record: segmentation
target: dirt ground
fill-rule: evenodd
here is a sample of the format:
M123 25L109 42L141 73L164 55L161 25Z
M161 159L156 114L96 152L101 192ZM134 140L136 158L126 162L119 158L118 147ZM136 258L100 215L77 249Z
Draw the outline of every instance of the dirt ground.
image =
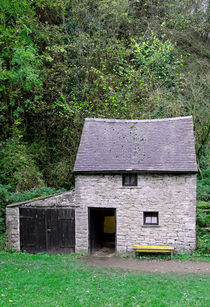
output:
M168 261L152 259L153 260L143 260L131 258L123 259L119 257L114 256L110 257L96 257L91 256L85 257L82 260L92 265L110 268L119 268L128 270L157 273L187 273L210 274L210 263L206 262L200 262L172 260L168 260Z

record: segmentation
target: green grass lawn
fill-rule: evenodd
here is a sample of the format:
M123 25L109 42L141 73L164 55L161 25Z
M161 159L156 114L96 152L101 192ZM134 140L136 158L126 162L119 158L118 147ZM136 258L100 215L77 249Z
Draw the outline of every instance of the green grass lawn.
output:
M1 253L0 256L0 306L73 306L162 306L176 306L180 307L185 306L210 306L210 298L208 295L208 289L210 289L210 276L206 275L188 274L183 275L173 274L163 274L133 273L115 269L94 268L78 260L75 255L51 255L43 254L33 255L16 253L12 254L6 253Z

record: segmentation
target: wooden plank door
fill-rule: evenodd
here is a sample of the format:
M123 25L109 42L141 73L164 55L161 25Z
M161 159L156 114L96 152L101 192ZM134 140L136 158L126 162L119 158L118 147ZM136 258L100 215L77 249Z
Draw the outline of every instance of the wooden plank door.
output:
M45 220L45 210L42 210L30 208L20 208L20 247L21 251L26 251L30 253L41 252L45 251L46 249L46 241Z
M58 248L58 241L57 222L57 210L55 209L48 209L50 210L46 210L46 249L48 253L58 253L57 246Z
M70 253L75 251L75 213L74 209L42 209L24 208L20 208L20 237L21 249L22 251L26 250L28 252L32 253L45 251L51 253Z
M70 253L75 251L75 213L73 209L48 209L47 212L47 219L46 217L47 223L46 233L47 243L47 252L52 253Z
M61 253L70 253L75 252L75 212L72 208L67 210L63 209L64 210L58 210L58 222L57 226L58 238L59 246L58 246L60 254Z

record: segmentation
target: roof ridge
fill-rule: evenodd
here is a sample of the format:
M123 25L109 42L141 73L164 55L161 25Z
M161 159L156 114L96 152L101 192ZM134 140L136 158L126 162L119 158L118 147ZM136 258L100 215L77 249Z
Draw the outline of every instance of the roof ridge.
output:
M98 118L86 118L85 120L86 122L90 121L95 122L105 122L118 123L122 122L124 123L129 122L127 123L144 122L149 122L166 121L172 121L188 119L192 119L192 116L183 116L179 117L166 118L158 119L135 119L131 120L127 119L116 119Z

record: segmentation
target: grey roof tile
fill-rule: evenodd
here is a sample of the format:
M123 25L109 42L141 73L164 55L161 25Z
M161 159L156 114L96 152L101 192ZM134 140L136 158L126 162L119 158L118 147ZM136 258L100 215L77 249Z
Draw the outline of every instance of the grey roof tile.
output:
M138 171L169 172L196 172L197 170L193 129L193 125L192 116L181 117L165 119L143 120L124 120L102 119L86 119L84 125L80 143L74 168L74 172L95 172Z

